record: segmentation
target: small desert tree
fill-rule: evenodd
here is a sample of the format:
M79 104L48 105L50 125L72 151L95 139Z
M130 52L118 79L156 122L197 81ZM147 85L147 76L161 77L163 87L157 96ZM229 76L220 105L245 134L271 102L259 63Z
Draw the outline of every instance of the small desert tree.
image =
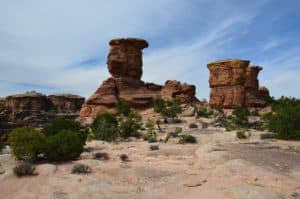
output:
M293 98L281 97L279 100L275 101L272 105L272 113L267 115L265 118L267 122L267 128L277 136L275 137L277 137L281 139L294 140L300 140L300 100L295 98Z
M119 125L119 133L121 137L126 138L133 136L134 137L139 137L139 132L137 132L141 129L142 125L142 119L140 115L135 112L130 112L127 117L124 117L120 118Z
M91 126L88 138L91 139L96 139L108 141L110 142L116 140L119 135L118 132L118 122L115 116L116 115L114 115L110 113L104 113L102 114L97 116L93 122Z
M120 102L116 105L116 109L118 113L118 114L122 115L127 116L131 113L131 110L129 104L126 102L122 101Z

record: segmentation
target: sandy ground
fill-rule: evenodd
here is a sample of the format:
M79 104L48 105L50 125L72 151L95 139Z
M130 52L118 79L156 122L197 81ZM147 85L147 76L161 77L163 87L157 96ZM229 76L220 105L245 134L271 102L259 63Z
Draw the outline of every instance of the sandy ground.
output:
M264 198L279 199L289 198L293 199L300 198L300 142L291 142L276 140L260 140L259 136L262 132L252 131L251 139L243 140L237 140L234 132L226 132L222 129L210 127L206 129L192 129L186 128L190 122L195 122L200 124L198 120L191 118L185 118L186 123L163 126L165 132L170 132L177 126L183 127L184 131L194 135L199 143L182 145L177 144L179 138L171 138L168 143L159 143L160 150L150 152L148 143L140 139L134 139L116 144L111 144L99 141L94 141L87 143L88 152L84 152L79 160L62 164L41 164L37 166L38 176L18 178L12 174L12 169L16 162L11 156L9 150L5 150L0 156L1 169L5 171L0 177L0 187L1 193L0 198L6 199L19 198L54 198L58 199L73 198L161 198L181 198L233 198L244 199L251 198L255 199ZM72 166L79 162L89 165L93 173L79 175L70 173ZM92 159L92 155L97 152L107 152L111 158L106 161ZM130 162L121 162L119 158L120 154L128 154ZM166 133L159 133L159 137L164 137Z

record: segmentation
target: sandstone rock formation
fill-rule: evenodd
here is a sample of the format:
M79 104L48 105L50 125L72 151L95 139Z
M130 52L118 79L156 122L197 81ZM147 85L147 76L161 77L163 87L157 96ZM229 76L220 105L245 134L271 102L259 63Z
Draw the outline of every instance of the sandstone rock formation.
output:
M181 83L177 81L167 81L164 87L156 84L143 82L141 79L143 71L142 70L142 49L148 47L147 41L141 39L131 38L125 39L114 39L109 42L111 47L109 53L107 63L111 77L104 81L98 89L87 101L83 106L80 113L80 117L94 117L104 112L115 112L115 105L121 101L127 102L132 107L136 109L144 109L152 106L153 100L161 98L168 100L172 98L177 97L184 102L192 102L197 101L195 94L195 86Z
M259 82L257 78L258 74L262 68L258 66L249 66L250 62L247 60L229 59L227 60L222 60L210 63L207 66L210 72L209 84L211 89L210 98L210 103L218 107L229 108L234 108L235 106L258 107L263 107L267 105L265 99L269 96L269 91L265 88L260 91L259 86Z
M77 95L67 94L53 94L55 95L50 95L47 97L49 102L51 106L55 108L57 112L61 113L72 112L78 112L81 108L85 100L86 99L82 97Z
M40 127L49 122L53 119L58 116L66 117L72 119L73 119L79 116L79 111L81 107L84 102L84 98L80 96L68 94L51 95L47 96L33 91L31 92L27 92L23 94L12 95L5 98L0 99L0 138L5 139L8 132L12 129L19 126L29 125L37 127Z

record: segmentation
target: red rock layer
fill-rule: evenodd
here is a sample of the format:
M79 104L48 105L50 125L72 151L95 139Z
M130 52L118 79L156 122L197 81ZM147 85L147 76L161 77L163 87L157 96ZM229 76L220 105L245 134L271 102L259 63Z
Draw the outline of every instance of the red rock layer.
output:
M177 81L167 81L164 87L163 86L150 83L146 83L141 80L142 74L142 49L148 47L147 41L141 39L131 38L125 39L114 39L109 42L111 47L109 53L107 63L109 71L112 77L105 80L95 93L91 96L83 106L80 113L80 117L94 117L104 112L115 112L114 106L121 101L127 102L132 108L139 109L143 109L151 107L155 99L162 98L168 100L174 97L178 97L184 102L191 102L197 100L195 96L195 86L181 83Z
M269 97L269 95L262 97L263 95L259 93L259 82L257 78L259 72L263 68L256 66L249 66L250 61L247 60L230 59L226 60L223 60L210 63L207 66L210 72L209 84L211 89L210 96L210 103L218 107L229 108L234 108L235 106L258 107L262 107L266 106L265 97Z

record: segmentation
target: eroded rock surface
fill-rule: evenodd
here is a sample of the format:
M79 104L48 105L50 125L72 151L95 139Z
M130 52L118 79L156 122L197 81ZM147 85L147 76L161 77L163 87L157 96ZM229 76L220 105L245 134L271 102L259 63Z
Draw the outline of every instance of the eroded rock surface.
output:
M115 105L121 101L127 102L132 108L139 109L145 109L151 107L154 100L162 98L166 100L169 100L176 97L185 102L189 103L197 100L195 96L195 86L182 83L178 81L167 81L164 87L153 83L146 83L141 80L142 74L142 49L148 47L148 42L142 39L130 38L122 39L114 39L109 42L111 47L109 53L107 63L111 77L104 81L94 94L86 102L81 110L80 114L81 118L94 117L104 112L115 112Z
M210 98L210 104L213 104L218 107L229 108L234 108L235 106L258 107L263 107L267 105L265 99L269 97L269 91L265 88L260 91L259 86L259 82L257 77L262 68L258 66L249 66L250 62L247 60L230 59L226 60L223 60L210 63L207 66L210 72L209 84L211 89Z
M75 118L79 116L79 112L84 102L84 98L78 95L64 94L51 95L47 96L33 91L21 94L11 95L4 98L0 100L0 138L6 139L7 135L10 131L12 129L19 126L29 125L37 127L40 127L49 122L54 118L58 116L66 117L71 119Z

